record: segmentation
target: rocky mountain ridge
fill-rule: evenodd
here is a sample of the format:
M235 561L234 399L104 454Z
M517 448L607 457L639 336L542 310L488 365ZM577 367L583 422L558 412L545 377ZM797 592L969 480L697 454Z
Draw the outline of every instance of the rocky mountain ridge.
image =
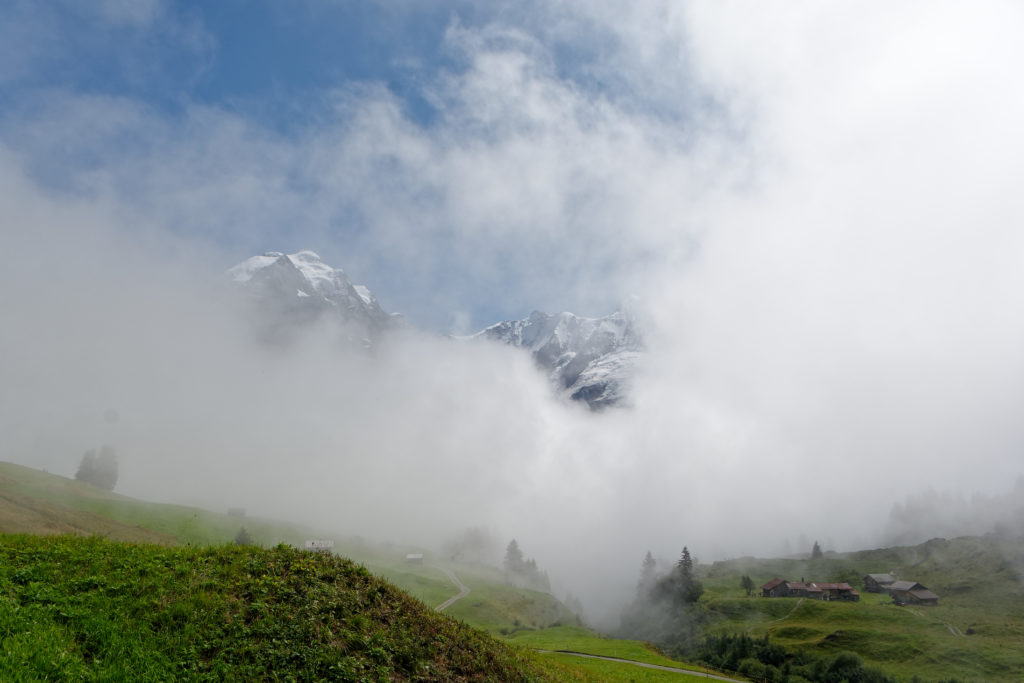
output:
M570 399L585 402L594 410L622 403L627 397L628 379L642 349L642 341L632 317L620 311L601 318L583 318L567 312L552 314L535 311L525 319L496 323L474 337L494 340L528 350L539 367L546 371L557 391Z
M326 265L314 251L301 251L290 255L275 251L252 257L227 270L228 277L242 291L249 306L249 316L259 336L270 343L285 343L309 325L326 323L339 334L345 345L371 350L383 336L403 325L400 315L385 312L369 289L352 283L343 270ZM537 365L548 377L556 391L567 399L584 402L594 410L622 404L627 400L629 378L642 349L642 341L633 317L621 311L601 318L583 318L567 312L552 314L534 311L526 319L498 322L463 340L500 342L529 351Z

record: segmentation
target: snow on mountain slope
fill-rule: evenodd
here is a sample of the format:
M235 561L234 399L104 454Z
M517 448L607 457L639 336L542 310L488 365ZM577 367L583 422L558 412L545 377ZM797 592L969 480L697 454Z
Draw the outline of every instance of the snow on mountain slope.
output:
M626 397L626 385L642 349L642 343L633 318L621 312L600 318L583 318L567 312L552 315L535 311L528 317L521 320L500 322L487 328L474 337L495 340L529 350L540 367L545 370L560 392L571 399L585 401L594 410L621 403Z
M352 284L344 271L325 264L314 251L302 251L288 255L274 251L252 257L228 270L228 277L249 296L253 304L250 312L262 335L271 341L283 341L294 335L299 328L315 321L324 321L336 324L344 341L366 348L371 347L385 330L396 326L397 317L385 312L367 287Z
M371 349L384 334L400 326L399 317L384 311L368 288L352 284L343 270L326 265L313 251L302 251L288 255L274 251L252 257L228 270L227 275L249 301L249 315L260 336L273 343L287 342L315 323L327 323L340 332L341 340L347 345L365 349ZM536 311L524 319L497 323L470 337L498 341L530 351L536 363L549 377L559 394L568 399L585 402L595 410L625 402L628 382L642 350L642 343L634 318L626 311L599 318L584 318L566 312L552 315Z

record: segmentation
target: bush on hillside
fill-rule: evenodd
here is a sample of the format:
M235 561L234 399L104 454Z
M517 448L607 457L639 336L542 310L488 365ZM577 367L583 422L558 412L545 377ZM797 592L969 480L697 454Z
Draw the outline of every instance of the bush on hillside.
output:
M87 451L83 456L74 479L111 491L115 488L118 477L118 462L116 454L112 447L105 445L99 449L99 453L92 449Z

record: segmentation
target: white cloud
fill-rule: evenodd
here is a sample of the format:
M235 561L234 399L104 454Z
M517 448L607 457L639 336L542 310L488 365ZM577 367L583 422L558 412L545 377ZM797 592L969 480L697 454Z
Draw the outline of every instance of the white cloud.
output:
M588 568L589 595L632 583L646 549L672 558L685 543L703 560L731 553L770 552L815 536L847 548L876 539L892 501L919 490L996 491L1019 470L1024 281L1019 180L1024 93L1012 69L1021 62L1016 4L907 4L881 9L860 5L634 4L561 3L512 25L452 26L448 40L466 68L428 83L438 119L415 123L382 87L350 84L334 92L337 113L288 138L216 107L187 106L182 118L169 118L132 99L50 91L3 121L5 243L15 245L2 292L19 325L4 328L3 349L26 355L3 379L21 460L70 463L100 435L102 410L115 405L126 446L166 488L199 496L242 480L277 512L327 516L388 534L428 535L442 527L493 524L560 576ZM313 247L408 314L465 328L487 309L522 315L531 307L599 314L629 293L638 293L651 321L650 360L636 387L636 409L594 416L552 403L524 359L493 349L458 350L423 338L398 346L387 362L363 368L312 346L285 361L238 349L234 330L209 308L186 263L229 265L249 252ZM334 498L303 495L311 475L336 487ZM367 480L377 504L397 514L366 519ZM125 469L125 485L144 493L154 485ZM188 466L202 460L209 468L202 482L189 481ZM574 47L574 64L560 63L554 45ZM181 320L195 321L182 345L177 343ZM612 93L594 84L632 84Z

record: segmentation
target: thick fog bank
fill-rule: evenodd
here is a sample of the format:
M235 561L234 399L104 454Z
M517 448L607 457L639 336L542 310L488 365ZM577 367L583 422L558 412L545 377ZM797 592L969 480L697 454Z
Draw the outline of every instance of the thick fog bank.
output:
M785 419L769 420L776 398L750 393L747 410L721 404L709 377L731 374L695 357L692 333L671 341L651 308L650 347L633 386L634 407L593 413L576 404L561 402L524 352L494 344L458 341L413 331L397 333L367 355L337 345L328 329L311 328L284 346L267 346L254 338L221 271L174 239L154 232L150 242L130 239L118 217L88 203L60 209L44 206L25 184L18 203L5 207L33 229L14 235L18 256L2 271L5 318L1 343L11 361L3 366L3 458L71 476L83 452L109 442L122 459L117 491L146 499L196 504L218 511L233 507L353 535L437 549L466 527L487 527L500 550L513 536L552 578L556 594L582 596L588 615L610 625L621 602L629 597L647 549L669 565L684 544L705 562L734 555L805 552L814 539L835 550L864 547L880 541L891 503L907 485L887 485L879 467L896 477L911 473L881 457L845 467L812 451L827 435L803 429L799 441ZM752 373L733 379L746 384L762 377Z
M528 16L502 10L478 23L452 22L437 40L452 59L426 69L415 87L433 113L424 121L382 83L320 84L317 115L283 131L229 101L208 102L184 84L168 110L138 89L109 94L92 82L32 80L40 55L26 51L21 74L0 70L0 86L17 87L0 113L0 352L0 458L71 475L84 451L110 443L121 456L121 493L280 517L348 533L429 547L469 528L490 528L501 548L511 537L594 615L609 616L630 597L646 551L671 562L686 544L697 559L807 552L816 539L825 549L848 550L999 524L1008 505L987 504L1021 474L1024 390L1024 212L1019 187L1024 168L1021 8L1014 3L908 3L877 9L848 5L765 7L756 4L587 2L532 6ZM327 330L313 330L280 347L257 344L225 293L222 271L254 253L313 249L374 291L384 307L433 332L397 334L369 355L339 351ZM498 345L457 343L441 336L541 310L601 316L627 297L644 323L645 350L627 408L596 413L558 400L526 355ZM160 26L152 19L118 27L146 46ZM978 523L929 518L946 497ZM16 12L25 30L45 25L27 4ZM172 43L168 63L193 44Z

